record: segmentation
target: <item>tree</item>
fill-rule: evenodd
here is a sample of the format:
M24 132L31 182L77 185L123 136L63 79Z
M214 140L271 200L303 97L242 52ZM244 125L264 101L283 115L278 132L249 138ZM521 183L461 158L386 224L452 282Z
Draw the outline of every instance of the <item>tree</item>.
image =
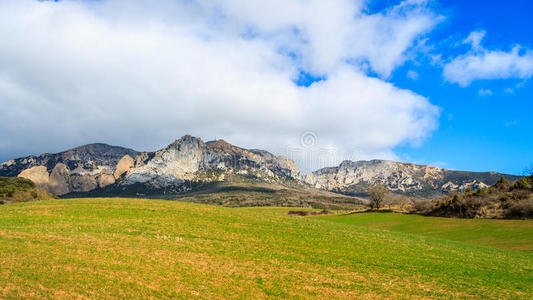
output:
M395 200L393 204L398 205L400 210L402 210L403 211L405 207L410 201L405 195L397 195L399 196L395 197Z
M525 170L526 177L528 175L531 177L533 177L533 164L532 164L527 168Z
M387 195L387 190L385 186L382 184L378 184L369 188L368 193L370 196L370 205L372 209L378 209L382 206L386 193Z

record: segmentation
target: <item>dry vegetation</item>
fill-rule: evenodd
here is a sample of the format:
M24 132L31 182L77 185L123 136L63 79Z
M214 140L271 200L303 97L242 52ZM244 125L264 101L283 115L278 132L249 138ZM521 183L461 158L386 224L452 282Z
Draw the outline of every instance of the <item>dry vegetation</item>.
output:
M41 200L51 199L55 198L55 196L44 190L36 188L35 184L30 180L24 178L14 177L0 177L0 204Z
M451 194L441 199L433 201L421 201L415 202L413 207L414 212L426 215L439 216L469 218L508 218L512 219L523 218L533 218L533 176L529 176L512 183L503 177L493 186L476 190L467 190L463 193L459 194Z
M278 184L261 182L250 180L243 178L233 178L232 181L219 182L205 189L199 191L181 195L168 196L164 197L165 199L218 205L230 207L245 207L264 206L287 207L299 207L332 210L359 210L363 208L366 201L361 198L343 195L325 191L310 188L300 185Z

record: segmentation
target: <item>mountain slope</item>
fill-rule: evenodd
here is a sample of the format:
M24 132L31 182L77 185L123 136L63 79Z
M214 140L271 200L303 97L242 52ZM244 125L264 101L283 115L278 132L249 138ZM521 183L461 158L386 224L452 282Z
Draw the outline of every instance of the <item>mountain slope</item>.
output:
M307 175L304 181L316 188L352 195L365 196L368 187L377 184L383 184L393 192L422 197L430 197L448 193L454 191L462 191L468 188L474 189L486 187L493 184L503 176L512 181L519 179L519 176L509 175L492 172L486 172L482 173L447 170L438 167L381 160L374 160L370 161L344 161L337 167L324 168Z
M117 168L117 164L125 157L136 157L138 152L130 149L102 144L89 144L54 154L47 153L37 156L32 156L11 160L0 164L0 176L5 176L12 177L17 176L27 178L31 180L40 188L45 189L57 195L62 195L74 191L84 192L109 185L114 183L117 178L114 175Z

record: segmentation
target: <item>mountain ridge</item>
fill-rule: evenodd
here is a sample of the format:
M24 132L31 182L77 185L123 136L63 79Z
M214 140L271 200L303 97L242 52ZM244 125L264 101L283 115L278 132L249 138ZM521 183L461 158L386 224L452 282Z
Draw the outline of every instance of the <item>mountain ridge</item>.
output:
M519 176L494 172L476 172L452 170L429 165L423 165L411 163L375 159L358 161L345 160L339 166L323 168L306 175L305 181L313 187L350 195L365 196L368 187L377 184L384 184L390 191L415 196L432 197L453 192L461 192L469 188L472 189L485 188L493 184L503 176L513 181L521 178Z
M461 192L468 188L481 188L493 184L502 176L515 181L519 176L490 172L473 172L449 170L433 166L386 160L354 161L346 160L335 167L326 167L305 175L300 172L293 161L283 156L277 156L265 150L240 148L223 140L205 141L187 134L163 148L150 152L139 152L131 149L99 143L84 145L54 154L47 153L15 159L0 164L0 176L21 177L33 180L37 186L58 195L93 191L111 186L121 189L132 189L162 190L166 193L182 193L194 190L203 184L226 181L235 176L239 176L266 183L285 184L290 181L299 185L354 196L365 196L367 188L376 184L383 184L393 192L422 197L432 197L456 191Z

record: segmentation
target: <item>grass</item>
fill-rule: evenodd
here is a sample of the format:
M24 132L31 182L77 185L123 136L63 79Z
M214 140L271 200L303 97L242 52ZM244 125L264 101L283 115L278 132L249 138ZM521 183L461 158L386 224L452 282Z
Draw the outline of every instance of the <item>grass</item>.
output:
M276 182L266 182L238 175L228 175L224 181L203 183L195 182L188 182L184 184L190 190L186 192L178 192L171 190L161 190L141 184L124 186L116 184L84 193L70 193L63 198L91 198L110 197L143 198L173 200L231 207L241 207L264 206L320 208L326 207L331 210L355 210L364 208L365 199L343 195L311 188L293 180L284 180L280 179ZM210 177L215 172L211 171L205 176Z
M231 208L190 203L154 200L110 198L104 199L67 199L13 204L0 206L0 298L253 298L350 298L517 298L530 299L533 295L533 253L502 249L398 232L387 231L361 226L351 226L312 217L298 217L286 215L289 208Z
M343 215L339 215L321 216L322 219L343 224L347 224L379 229L396 232L409 233L426 236L446 239L468 243L518 250L533 251L533 220L503 220L481 219L465 219L430 217L393 213L387 213L375 212L373 213L358 213Z

